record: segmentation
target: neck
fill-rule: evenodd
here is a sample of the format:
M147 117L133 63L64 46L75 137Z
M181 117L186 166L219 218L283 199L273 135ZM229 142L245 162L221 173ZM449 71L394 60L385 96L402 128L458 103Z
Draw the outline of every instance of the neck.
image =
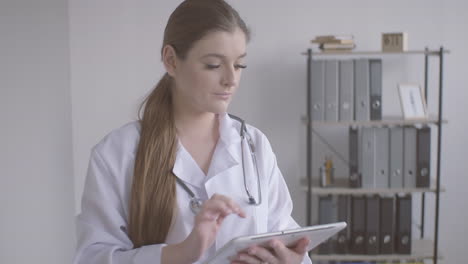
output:
M206 140L212 139L217 140L219 136L219 127L218 116L213 113L198 113L191 111L188 109L177 108L174 112L175 125L177 130L178 137L181 139Z

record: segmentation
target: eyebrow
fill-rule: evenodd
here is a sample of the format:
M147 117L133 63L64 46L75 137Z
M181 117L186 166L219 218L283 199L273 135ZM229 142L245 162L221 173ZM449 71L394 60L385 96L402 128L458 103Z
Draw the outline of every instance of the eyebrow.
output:
M216 57L222 59L226 58L227 57L221 54L214 53L210 53L205 55L204 55L201 57L199 58L212 57ZM246 53L243 54L238 57L238 59L241 58L245 57L248 54Z

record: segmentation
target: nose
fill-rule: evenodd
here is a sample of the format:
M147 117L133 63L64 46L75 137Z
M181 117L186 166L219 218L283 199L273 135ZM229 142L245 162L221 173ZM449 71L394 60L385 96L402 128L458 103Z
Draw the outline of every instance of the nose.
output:
M237 77L236 72L234 67L230 68L228 68L224 71L222 81L222 85L228 88L230 88L236 86L237 82Z

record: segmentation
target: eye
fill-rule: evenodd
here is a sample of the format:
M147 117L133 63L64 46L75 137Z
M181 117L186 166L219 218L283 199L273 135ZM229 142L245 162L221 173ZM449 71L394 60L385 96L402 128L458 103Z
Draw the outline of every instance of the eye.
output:
M215 69L220 67L220 65L208 64L206 64L205 67L207 69Z
M243 69L247 68L247 65L237 64L235 66L236 69Z

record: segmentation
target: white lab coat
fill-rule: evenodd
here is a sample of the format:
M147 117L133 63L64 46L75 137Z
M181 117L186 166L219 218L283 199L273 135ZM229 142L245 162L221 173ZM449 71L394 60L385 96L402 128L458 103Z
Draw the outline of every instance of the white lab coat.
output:
M162 248L166 245L183 241L191 231L194 223L194 216L189 206L190 196L178 183L176 187L177 199L176 217L164 244L149 245L134 249L132 243L127 234L130 193L131 189L135 155L139 139L140 124L136 121L115 130L108 135L92 149L82 200L82 212L76 217L78 241L74 264L81 264L155 264L160 263ZM291 216L292 206L290 195L269 142L263 133L251 126L247 126L255 146L261 186L262 202L259 206L248 205L243 180L240 131L240 122L232 119L226 114L220 115L220 137L215 149L207 176L200 168L190 155L179 142L177 155L173 171L198 197L204 200L216 193L225 195L236 201L247 214L247 218L243 219L235 215L228 216L222 224L214 244L197 263L201 263L231 239L238 236L294 228L298 226ZM247 184L253 196L258 199L256 175L247 142L243 140ZM309 258L305 257L303 263L311 263Z

